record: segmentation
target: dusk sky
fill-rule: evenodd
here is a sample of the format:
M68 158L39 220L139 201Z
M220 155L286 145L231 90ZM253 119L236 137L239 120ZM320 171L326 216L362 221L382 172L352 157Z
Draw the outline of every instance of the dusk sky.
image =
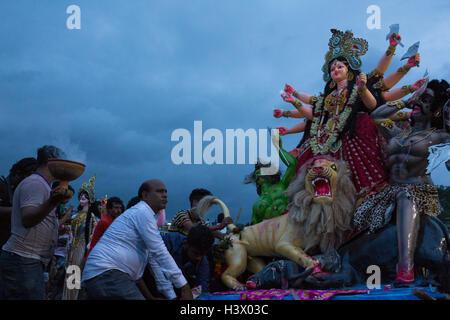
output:
M175 129L185 128L193 135L194 121L202 121L203 131L217 128L225 136L225 129L259 129L294 126L298 120L273 118L273 108L292 110L292 106L282 101L280 91L287 82L300 91L316 95L324 89L321 70L331 34L330 29L349 30L369 42L369 51L362 59L364 72L370 73L389 45L386 36L391 24L398 23L405 48L399 46L386 76L406 62L399 60L410 45L420 40L421 65L412 69L396 87L413 83L428 70L430 79L449 79L450 5L449 0L417 1L316 1L284 0L222 1L192 0L184 1L140 0L124 1L88 0L56 1L2 0L0 4L1 25L0 36L0 175L7 175L12 164L24 157L36 156L36 150L42 145L53 144L63 149L71 160L86 163L86 171L79 179L71 183L76 190L96 172L95 196L119 196L125 203L136 194L141 182L151 178L159 178L166 184L169 194L167 213L168 220L179 210L189 208L188 196L193 188L207 188L227 204L233 217L243 208L239 223L250 221L252 204L257 200L256 186L243 184L244 177L254 169L252 164L175 165L171 158L172 149L177 143L170 140ZM72 4L81 8L81 29L68 30L66 22L70 15L65 11ZM367 8L373 4L380 8L380 29L369 29ZM450 175L442 165L431 174L435 184L450 185ZM298 134L283 137L283 145L288 150L293 149L302 137ZM212 210L208 217L214 221L218 210Z

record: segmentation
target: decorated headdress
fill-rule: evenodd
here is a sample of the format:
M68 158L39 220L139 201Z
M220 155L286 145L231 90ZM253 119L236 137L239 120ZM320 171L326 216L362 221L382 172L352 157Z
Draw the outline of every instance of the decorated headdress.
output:
M333 60L338 57L344 57L347 61L352 69L357 70L361 68L362 62L359 57L363 55L367 52L368 48L368 42L361 38L353 38L353 33L348 30L344 32L334 29L330 29L333 34L328 43L329 50L325 56L325 63L322 68L324 74L323 78L326 83L330 80L330 76L328 70L328 64Z
M88 181L82 184L78 192L78 197L80 196L81 192L85 191L88 195L90 204L95 202L95 200L94 187L96 179L96 174L94 174Z

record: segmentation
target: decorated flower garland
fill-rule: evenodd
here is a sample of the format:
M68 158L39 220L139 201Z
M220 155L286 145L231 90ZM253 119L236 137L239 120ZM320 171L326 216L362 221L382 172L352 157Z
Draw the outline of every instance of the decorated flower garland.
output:
M337 138L341 132L352 110L353 105L357 99L358 93L357 86L355 85L350 96L346 105L345 106L343 111L341 112L337 121L337 126L334 126L331 133L329 134L326 142L322 145L318 146L318 139L320 138L318 134L319 123L322 117L320 116L314 116L319 113L323 116L323 105L324 97L322 96L318 99L316 105L314 109L314 115L313 122L311 128L311 148L314 154L314 155L321 154L326 154L330 149L332 145L336 142Z

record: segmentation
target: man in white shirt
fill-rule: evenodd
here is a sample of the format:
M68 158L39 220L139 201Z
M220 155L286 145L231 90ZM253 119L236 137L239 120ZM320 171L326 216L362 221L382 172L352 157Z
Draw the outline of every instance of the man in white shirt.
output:
M167 201L167 190L164 184L158 180L150 180L143 183L140 188L138 194L141 201L127 210L115 220L107 230L89 255L83 272L82 281L86 287L89 299L125 299L140 300L153 298L142 279L145 267L149 263L159 291L169 299L175 298L172 285L182 290L180 299L187 300L193 299L190 287L165 245L158 230L155 213L165 208Z

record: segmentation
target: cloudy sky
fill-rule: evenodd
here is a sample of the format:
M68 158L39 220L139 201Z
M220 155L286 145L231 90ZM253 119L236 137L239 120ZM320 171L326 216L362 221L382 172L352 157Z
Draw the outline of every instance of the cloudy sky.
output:
M56 1L2 0L0 4L1 25L0 34L0 174L7 175L12 164L24 157L35 156L37 148L45 144L54 144L64 149L72 159L84 162L88 166L82 177L72 183L76 189L93 174L97 173L96 196L119 196L126 202L135 195L140 184L149 178L158 178L165 182L169 192L168 217L189 206L188 197L191 190L198 187L209 189L229 206L234 218L242 207L241 223L250 221L252 204L257 198L254 185L243 185L243 177L252 171L254 165L174 165L171 159L171 150L178 143L170 141L172 132L181 127L193 133L194 120L202 121L203 130L214 128L225 134L226 129L262 129L270 127L295 125L296 120L276 119L271 115L274 107L290 109L280 98L279 92L287 82L300 91L315 94L323 90L322 67L331 29L352 30L356 37L363 37L369 41L369 51L363 58L363 71L370 73L387 47L386 35L391 24L399 22L405 48L398 48L388 73L405 64L399 60L408 46L420 40L421 68L411 70L398 86L409 84L422 77L427 68L431 77L449 80L450 6L448 0L419 1L322 1L288 0L217 1L207 0L132 0L88 0ZM68 6L74 4L81 8L81 30L69 30L66 25ZM367 7L377 5L380 9L380 29L369 29ZM441 166L431 175L437 184L450 184L450 174ZM284 146L289 150L295 147L301 135L284 137ZM209 216L213 221L216 214L213 210Z

